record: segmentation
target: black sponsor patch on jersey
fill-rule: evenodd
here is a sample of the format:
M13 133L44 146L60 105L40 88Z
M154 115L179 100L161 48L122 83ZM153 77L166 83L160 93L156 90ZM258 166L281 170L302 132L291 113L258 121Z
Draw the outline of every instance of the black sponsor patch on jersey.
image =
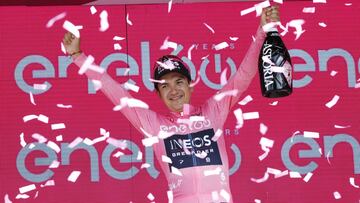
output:
M201 131L187 134L183 135L177 134L171 136L165 139L164 140L167 156L172 160L172 164L168 164L171 172L171 165L178 169L196 166L213 165L222 165L222 163L217 142L212 141L212 138L215 134L213 129L208 129ZM206 152L206 158L197 157L202 154L204 155Z

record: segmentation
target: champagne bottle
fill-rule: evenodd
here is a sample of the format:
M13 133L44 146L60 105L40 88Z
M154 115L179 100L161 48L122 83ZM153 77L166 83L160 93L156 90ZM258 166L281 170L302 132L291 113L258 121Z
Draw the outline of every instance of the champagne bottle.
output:
M259 67L259 71L262 94L265 97L274 98L287 96L292 93L292 66L289 53L284 44L276 28L270 28L268 32L260 52L258 67Z

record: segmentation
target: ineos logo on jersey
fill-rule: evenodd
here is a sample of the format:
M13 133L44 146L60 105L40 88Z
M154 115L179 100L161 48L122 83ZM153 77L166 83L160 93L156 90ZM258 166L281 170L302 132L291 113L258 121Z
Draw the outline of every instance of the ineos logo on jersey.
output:
M209 137L209 135L205 135L203 138L199 137L197 137L191 140L192 139L188 139L178 140L175 139L169 140L169 142L171 146L171 150L173 150L187 148L187 149L198 148L205 146L209 146L211 145L211 141Z
M187 134L176 134L168 138L164 139L165 146L167 155L172 160L172 164L168 164L171 171L171 165L179 169L184 168L196 166L213 165L222 165L221 158L217 142L212 141L211 139L215 134L213 129L209 129ZM204 157L198 156L205 153L207 155Z

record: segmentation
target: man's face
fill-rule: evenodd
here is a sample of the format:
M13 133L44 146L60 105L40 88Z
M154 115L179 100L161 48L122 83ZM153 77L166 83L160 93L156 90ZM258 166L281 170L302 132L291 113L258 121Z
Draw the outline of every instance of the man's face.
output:
M183 105L185 104L189 104L191 95L193 88L189 86L189 82L186 77L176 72L171 72L161 77L160 80L164 80L166 82L159 84L158 85L158 93L160 97L168 108L172 111L177 112L182 112L183 110Z

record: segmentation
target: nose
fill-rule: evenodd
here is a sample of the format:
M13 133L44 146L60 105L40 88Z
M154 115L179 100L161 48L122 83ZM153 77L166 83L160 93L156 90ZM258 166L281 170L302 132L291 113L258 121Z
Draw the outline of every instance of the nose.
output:
M168 92L172 95L176 95L177 93L177 88L173 86L171 87L170 88L170 92Z

